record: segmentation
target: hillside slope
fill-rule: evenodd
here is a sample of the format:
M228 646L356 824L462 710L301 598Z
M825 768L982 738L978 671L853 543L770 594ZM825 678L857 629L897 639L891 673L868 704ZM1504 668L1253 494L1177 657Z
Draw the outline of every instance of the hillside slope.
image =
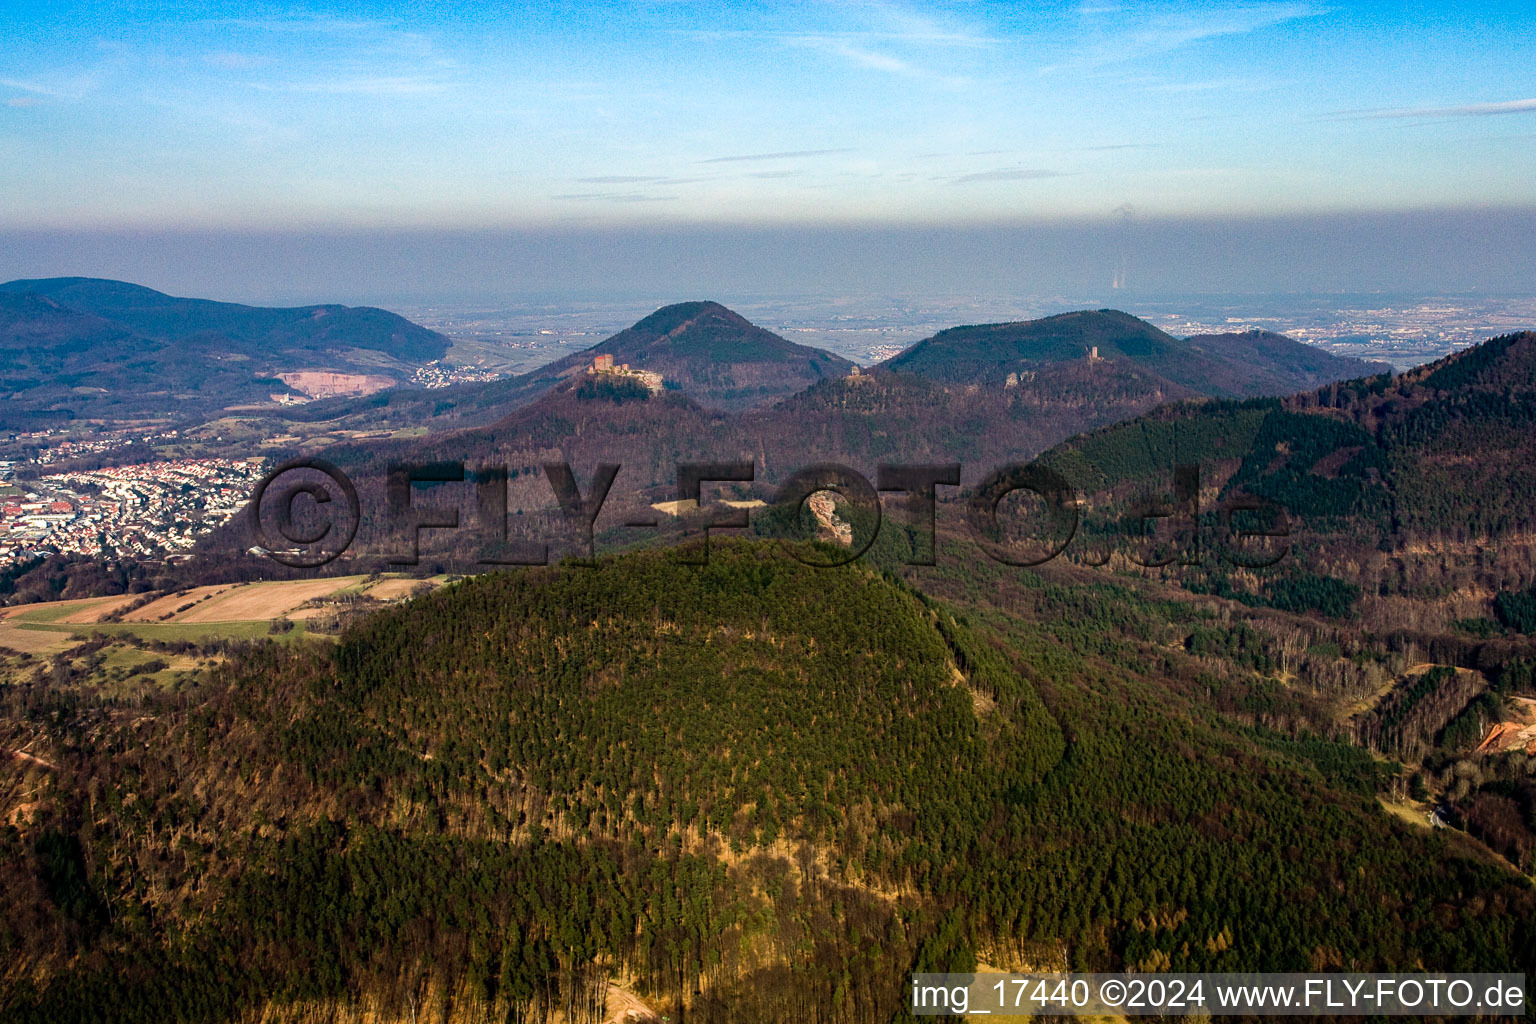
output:
M374 376L383 384L405 380L417 365L445 355L448 339L381 309L330 305L274 309L176 297L124 282L82 278L58 278L0 283L0 390L10 391L0 424L15 426L97 416L204 415L230 404L266 400L270 393L289 390L274 375L285 372L328 371Z
M1221 382L1224 393L1240 397L1272 396L1285 395L1390 369L1389 365L1336 356L1324 350L1270 331L1250 330L1241 332L1196 335L1183 339L1187 346L1211 360L1212 366L1207 372Z
M402 540L389 533L385 477L390 463L506 465L510 530L538 536L551 528L535 514L554 512L554 497L542 466L567 461L586 480L597 464L610 463L623 467L602 507L602 529L655 514L649 505L675 499L679 463L745 462L753 466L753 480L735 489L734 497L767 499L793 473L820 461L849 465L874 482L880 463L963 463L962 481L970 485L1000 465L1028 459L1069 436L1142 413L1189 393L1132 367L1107 362L1090 366L1071 362L1049 367L1015 388L948 387L905 374L880 373L824 380L771 407L734 412L703 406L683 390L650 395L642 385L582 374L555 385L525 406L486 426L433 432L424 437L333 446L325 456L345 469L359 490L365 513L347 572L373 565L369 558L397 549ZM198 541L203 573L237 567L257 539L242 517ZM421 551L472 573L480 538L473 529L422 534ZM462 502L462 516L475 515L466 486L450 487L441 500Z
M615 363L660 373L668 382L701 404L730 409L766 404L799 391L824 378L843 376L853 367L849 361L822 350L795 344L754 324L715 302L687 302L666 306L584 352L569 356L520 378L530 387L543 389L583 371L597 354L612 355Z
M668 389L682 391L695 401L714 408L737 410L768 405L825 379L841 377L852 369L850 361L823 350L792 343L715 302L684 302L663 307L624 330L587 349L516 377L443 389L427 397L405 391L386 392L360 401L322 404L305 411L308 417L340 416L361 423L430 423L441 428L484 425L512 414L560 384L578 379L598 355L611 355L615 364L662 374Z
M1069 441L1043 457L1071 480L1091 510L1084 536L1135 529L1115 522L1147 490L1166 495L1175 463L1200 466L1203 526L1220 533L1226 506L1258 498L1283 514L1311 573L1340 577L1384 612L1377 598L1407 596L1441 608L1431 621L1448 627L1446 593L1463 593L1456 606L1467 611L1513 581L1533 581L1531 538L1536 529L1536 332L1502 336L1395 377L1387 374L1340 383L1287 398L1173 407Z
M887 360L880 368L946 382L999 386L1012 374L1035 372L1048 365L1094 358L1127 364L1191 392L1212 397L1246 397L1284 394L1367 373L1371 366L1356 360L1343 359L1276 334L1256 332L1178 339L1133 316L1117 310L1077 311L1030 321L957 327L942 331Z
M77 690L61 701L46 677L2 691L6 740L44 760L0 763L0 790L17 826L0 833L6 974L0 980L0 1020L32 1022L163 1019L168 1005L184 1020L309 1019L346 1009L390 1021L476 1018L598 1021L607 980L622 977L673 1019L725 1019L750 1024L821 1018L842 1024L883 1024L897 1016L911 969L969 969L978 958L1099 969L1466 969L1529 961L1536 900L1516 874L1468 859L1386 817L1359 791L1333 788L1306 761L1199 712L1192 696L1165 688L1111 631L1091 657L1020 621L1003 632L975 625L867 569L813 570L767 545L719 542L705 568L658 550L582 567L487 575L361 620L333 646L253 647L191 690L127 703ZM1080 593L1077 618L1107 623L1110 605Z

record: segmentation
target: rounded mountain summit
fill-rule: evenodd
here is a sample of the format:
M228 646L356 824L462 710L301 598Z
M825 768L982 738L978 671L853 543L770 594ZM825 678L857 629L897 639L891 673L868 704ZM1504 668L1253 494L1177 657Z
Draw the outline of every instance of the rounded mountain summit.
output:
M610 356L614 366L661 374L666 390L679 390L704 405L733 411L768 404L801 391L823 379L846 376L854 365L848 360L818 348L796 344L756 325L721 304L711 301L691 301L664 306L595 346L516 377L477 386L443 396L456 405L455 417L473 420L520 407L557 385L580 377L599 356Z

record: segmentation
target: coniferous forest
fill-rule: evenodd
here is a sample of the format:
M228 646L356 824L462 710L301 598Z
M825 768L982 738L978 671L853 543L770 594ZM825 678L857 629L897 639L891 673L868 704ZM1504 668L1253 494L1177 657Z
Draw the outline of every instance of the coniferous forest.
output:
M4 827L4 1021L310 1019L602 1021L610 982L676 1021L900 1021L906 974L923 969L1279 970L1504 969L1536 961L1536 892L1519 870L1458 838L1385 815L1377 799L1401 780L1396 756L1425 737L1428 698L1413 690L1381 708L1366 747L1286 722L1264 681L1284 652L1259 628L1218 629L1207 611L1113 585L1063 585L1032 576L944 572L924 592L870 565L812 569L772 542L715 542L704 567L659 549L577 566L488 574L360 619L334 643L237 646L193 684L128 700L61 685L45 663L4 690L6 728L45 739L51 765L22 771L38 805L27 827Z
M0 1024L916 1024L926 1019L1180 1023L1289 1017L1536 1022L1536 183L1530 60L1536 3L1091 2L302 3L0 3Z
M744 535L701 542L688 515L638 542L611 520L645 508L688 447L684 429L744 422L613 381L581 381L518 423L413 445L420 457L522 439L504 460L514 541L559 523L547 497L550 459L621 458L649 481L568 548L581 558L465 577L396 605L363 601L259 638L132 642L104 634L52 655L0 651L0 787L9 809L0 829L0 1021L478 1021L601 1024L621 1011L720 1024L903 1022L906 978L920 970L1514 970L1536 961L1536 760L1523 737L1536 719L1536 573L1527 482L1536 335L1504 337L1399 377L1372 376L1292 397L1184 402L1078 437L1042 458L1074 491L1042 520L1017 502L978 526L979 486L942 496L931 537L903 502L760 507ZM886 375L817 385L761 415L833 431L854 462L896 450L888 397L943 389ZM163 578L45 564L4 580L7 586L187 592L174 572L255 572L233 528ZM749 498L822 445L787 431L757 451L764 477L722 493ZM1057 558L1032 569L1015 564L1056 515L1074 525ZM1024 399L1006 384L974 410L981 420ZM350 455L366 494L387 451ZM453 554L479 541L463 530L446 539Z

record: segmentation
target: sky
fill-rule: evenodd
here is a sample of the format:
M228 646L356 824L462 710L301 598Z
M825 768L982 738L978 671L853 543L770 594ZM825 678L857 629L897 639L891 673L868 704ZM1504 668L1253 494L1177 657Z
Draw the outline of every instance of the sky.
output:
M443 254L420 266L417 285L497 278L462 249L489 245L523 269L579 287L631 283L639 268L596 270L598 246L667 253L705 287L753 243L821 269L783 287L921 281L909 254L838 261L839 239L867 253L879 237L899 248L926 238L965 261L968 246L1013 225L1013 249L1076 251L1071 267L1040 259L1045 277L1099 281L1116 252L1137 251L1134 280L1174 289L1236 284L1280 268L1274 287L1363 287L1382 277L1370 259L1413 244L1424 256L1404 277L1505 288L1533 279L1531 255L1470 275L1482 233L1527 224L1536 205L1536 67L1522 57L1536 41L1536 4L1223 3L773 3L405 4L7 3L0 14L0 273L11 276L136 270L177 281L176 256L228 245L230 273L204 266L180 279L247 290L283 291L281 259L316 266L321 252L385 253L399 246ZM1169 274L1156 257L1179 239L1206 239L1179 259L1211 269ZM1219 254L1252 252L1251 268L1224 266ZM1352 256L1345 224L1368 231ZM1016 279L989 266L983 275L1013 288Z

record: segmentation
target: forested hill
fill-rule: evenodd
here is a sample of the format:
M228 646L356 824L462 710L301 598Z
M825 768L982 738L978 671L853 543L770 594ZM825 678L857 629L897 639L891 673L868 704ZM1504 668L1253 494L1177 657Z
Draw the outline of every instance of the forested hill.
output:
M1245 529L1283 525L1293 536L1286 546L1297 555L1275 570L1314 593L1297 604L1335 615L1360 612L1380 627L1390 622L1446 630L1458 619L1491 615L1489 600L1502 591L1524 590L1536 581L1536 417L1536 334L1525 332L1497 338L1396 377L1386 374L1344 382L1288 398L1175 406L1071 440L1042 457L1069 479L1085 503L1084 530L1076 542L1083 549L1101 535L1137 530L1120 519L1148 494L1165 503L1171 498L1175 463L1200 467L1200 515L1207 542L1229 528L1227 510L1258 500L1268 511L1250 514ZM1213 558L1182 576L1184 583L1267 601L1243 575Z
M1052 364L1093 358L1126 363L1166 382L1167 390L1183 389L1211 397L1245 397L1286 394L1369 372L1370 364L1344 358L1269 332L1249 332L1178 339L1127 313L1108 309L1067 313L1029 321L957 327L942 331L882 363L880 368L948 383L975 383L998 386L1011 376L1029 375Z
M231 404L267 400L270 392L288 390L272 375L287 371L319 370L378 375L383 381L406 379L417 365L443 357L449 339L382 309L334 305L270 308L171 296L136 284L88 278L56 278L0 283L0 389L10 393L0 414L0 426L55 423L88 416L131 417L176 411L185 415L207 414Z
M432 422L441 426L482 425L514 413L558 385L578 379L598 355L612 355L615 364L660 373L669 387L708 407L736 410L767 405L821 381L846 375L854 364L832 353L787 341L716 302L698 301L667 305L598 344L516 377L485 383L461 385L425 396L405 390L385 393L361 401L320 405L306 412L311 416L345 415L371 422Z
M582 464L612 460L626 466L624 488L674 487L677 460L710 461L738 458L756 462L757 481L770 484L815 461L850 462L873 474L877 461L963 460L971 477L990 471L996 463L1028 458L1071 435L1142 413L1164 402L1192 396L1130 367L1073 363L1049 368L1013 388L950 387L908 376L885 373L827 379L768 408L732 412L704 407L685 391L650 395L638 383L582 375L553 387L534 402L485 427L435 433L403 449L413 460L488 459L507 453L557 452ZM399 443L357 449L360 458L401 457Z
M826 378L846 375L853 365L848 360L822 350L795 344L752 323L717 302L697 301L667 305L586 351L569 356L518 379L526 386L542 390L586 369L596 354L612 355L615 363L660 373L671 385L702 405L731 409L766 405Z
M0 764L4 792L29 794L26 808L1 830L0 1021L144 1020L332 1019L341 1007L385 1021L499 1020L595 1024L610 978L675 1020L739 1024L879 1024L898 1019L910 970L973 967L1171 970L1493 969L1532 962L1536 899L1527 880L1382 815L1371 796L1376 765L1339 744L1295 744L1226 724L1207 709L1195 661L1138 641L1147 607L1127 608L1124 594L1035 592L1053 621L965 617L865 568L810 569L771 544L714 542L707 567L679 564L676 551L655 551L579 566L480 576L359 621L334 645L252 646L184 692L107 693L67 686L68 663L2 690L9 745L31 755ZM1065 640L1098 629L1094 644Z
M1194 335L1184 339L1186 345L1209 360L1205 373L1213 385L1212 395L1248 396L1280 396L1391 369L1389 364L1337 356L1324 349L1270 331L1248 330L1239 332Z
M122 325L145 339L166 345L215 335L226 350L252 356L282 352L332 353L347 347L368 348L395 359L417 363L439 358L446 352L447 338L386 311L369 307L348 307L334 304L284 308L268 308L202 299L174 297L142 286L111 280L86 278L57 278L13 281L0 285L0 293L41 297L63 309L96 316Z
M660 373L702 404L731 408L768 404L826 378L846 375L853 366L848 360L816 348L795 344L754 324L716 302L686 302L663 307L593 349L572 358L574 365L585 367L594 352L613 354L615 361Z
M1270 499L1316 530L1348 532L1398 547L1431 537L1512 536L1536 530L1536 468L1536 332L1503 336L1395 377L1387 374L1343 382L1285 399L1179 405L1075 439L1046 456L1087 493L1109 493L1168 474L1176 460L1205 466L1204 484Z
M355 545L326 571L345 573L375 568L385 553L401 550L400 521L389 514L386 478L389 465L440 463L507 466L508 532L523 539L566 535L547 518L556 514L556 498L542 467L555 461L572 464L584 487L595 467L606 462L622 466L603 504L598 530L657 515L652 505L677 499L679 463L737 461L752 465L752 481L718 487L723 498L768 500L791 474L821 461L849 465L874 482L880 463L961 462L963 483L971 486L998 466L1027 460L1074 434L1146 412L1166 401L1189 396L1124 365L1069 363L1051 367L1013 388L949 387L906 375L883 373L825 380L769 408L732 412L704 407L683 392L650 393L639 382L585 374L555 386L528 405L490 425L411 438L331 447L324 456L344 469L359 490L363 518ZM198 540L197 559L186 566L189 581L214 582L270 567L244 554L261 540L242 516ZM460 505L465 530L422 532L419 550L432 563L474 573L486 539L471 525L475 510L470 484L450 484L430 500Z
M381 512L386 505L383 480L388 464L447 462L503 464L509 468L509 506L516 527L532 527L523 514L552 510L555 499L540 467L550 461L570 462L584 474L603 462L624 467L604 508L605 525L652 514L647 506L676 498L678 462L746 461L754 466L753 485L734 497L767 499L792 472L821 461L850 465L874 481L879 463L962 463L962 484L971 487L999 466L1028 461L1073 436L1139 416L1168 403L1201 397L1128 359L1075 359L1047 363L1010 381L951 384L908 373L885 370L826 378L768 407L732 411L707 407L685 389L652 394L636 380L576 372L491 424L458 430L437 430L424 437L332 447L326 454L349 472L364 496L364 507ZM242 518L201 541L198 550L205 562L222 566L259 541ZM469 569L474 557L470 550L447 551L445 546L478 544L468 530L426 537L434 555ZM636 332L653 346L689 321L685 310L671 306L667 317L648 318ZM382 513L364 522L355 552L395 549L397 541L383 537Z

